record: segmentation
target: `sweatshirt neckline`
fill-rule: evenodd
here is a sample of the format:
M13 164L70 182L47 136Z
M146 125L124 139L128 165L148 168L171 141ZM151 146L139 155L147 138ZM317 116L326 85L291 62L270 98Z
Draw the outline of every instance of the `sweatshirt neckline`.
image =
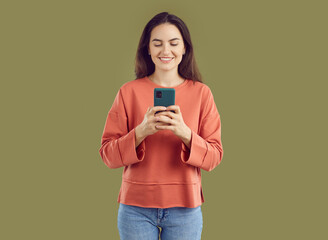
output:
M162 86L158 84L155 83L148 78L148 76L145 76L145 80L155 87L156 88L171 88L178 89L186 85L189 81L188 79L184 79L186 80L182 83L174 87L168 87Z

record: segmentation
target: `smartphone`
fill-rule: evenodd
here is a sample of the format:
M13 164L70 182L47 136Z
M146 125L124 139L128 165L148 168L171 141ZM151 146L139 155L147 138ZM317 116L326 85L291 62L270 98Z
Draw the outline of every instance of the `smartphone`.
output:
M154 106L163 106L167 107L171 105L175 105L175 89L173 88L155 88L154 91ZM154 114L161 112L159 111ZM172 112L174 112L173 110Z

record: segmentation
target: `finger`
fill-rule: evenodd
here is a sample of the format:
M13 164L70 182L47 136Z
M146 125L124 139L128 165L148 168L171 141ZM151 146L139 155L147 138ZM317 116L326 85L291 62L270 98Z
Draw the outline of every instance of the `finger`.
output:
M165 111L166 109L166 107L162 106L155 106L151 108L150 113L153 114L154 114L158 111Z
M163 116L156 116L155 118L156 122L160 122L164 123L173 124L173 120L169 117L165 116L161 115Z
M161 122L157 122L155 126L155 127L160 126L172 126L170 124Z
M176 114L177 113L173 113L170 111L165 111L163 112L157 113L156 116L164 116L168 117L172 119L177 117Z
M172 105L170 106L169 106L165 109L168 111L169 111L173 110L175 113L180 114L181 113L180 108L178 105Z
M155 125L156 129L161 130L172 130L172 132L174 128L172 127L174 126L168 125L156 125L156 127Z

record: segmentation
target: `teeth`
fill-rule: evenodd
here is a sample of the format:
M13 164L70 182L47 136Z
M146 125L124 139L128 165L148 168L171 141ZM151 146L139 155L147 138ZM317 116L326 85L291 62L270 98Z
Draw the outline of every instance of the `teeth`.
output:
M160 58L161 60L165 60L165 61L173 59L171 58Z

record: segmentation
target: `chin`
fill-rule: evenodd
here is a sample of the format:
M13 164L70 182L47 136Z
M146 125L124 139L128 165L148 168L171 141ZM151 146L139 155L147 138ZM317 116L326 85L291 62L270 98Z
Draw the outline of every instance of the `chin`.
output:
M171 71L176 69L177 71L177 66L173 66L175 67L159 67L157 68L163 71Z

